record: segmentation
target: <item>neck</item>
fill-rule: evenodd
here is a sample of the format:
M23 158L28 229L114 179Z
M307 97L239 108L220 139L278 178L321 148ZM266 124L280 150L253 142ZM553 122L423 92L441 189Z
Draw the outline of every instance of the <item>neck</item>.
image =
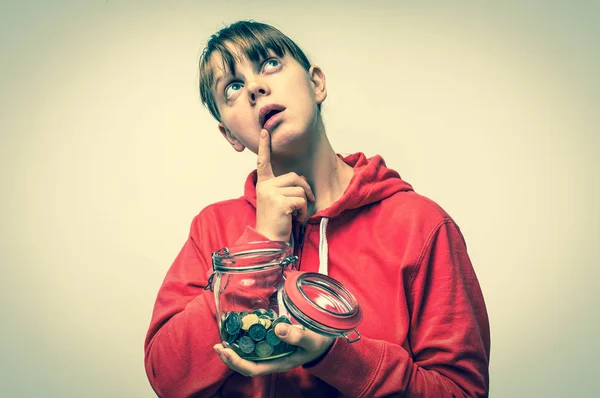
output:
M278 176L291 172L305 177L312 189L316 199L314 203L308 202L308 215L311 216L317 212L329 207L342 196L353 175L353 168L340 159L333 149L325 133L324 125L319 118L315 132L308 139L312 144L292 157L271 158L274 174Z

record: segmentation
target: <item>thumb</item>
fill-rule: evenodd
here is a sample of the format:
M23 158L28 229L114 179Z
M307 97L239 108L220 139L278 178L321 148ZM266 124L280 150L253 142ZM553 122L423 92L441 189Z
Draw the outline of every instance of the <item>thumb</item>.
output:
M281 323L276 326L275 331L276 335L282 342L307 349L307 350L311 350L315 348L309 339L306 338L306 331L298 327L283 323Z

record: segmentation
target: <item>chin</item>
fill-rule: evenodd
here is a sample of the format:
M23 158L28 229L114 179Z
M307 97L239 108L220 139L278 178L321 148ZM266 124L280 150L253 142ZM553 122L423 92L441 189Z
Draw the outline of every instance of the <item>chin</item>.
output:
M282 129L276 129L272 134L271 144L273 153L283 156L288 156L304 152L304 148L307 147L307 142L309 138L305 133L298 132L298 130L289 129L282 125Z

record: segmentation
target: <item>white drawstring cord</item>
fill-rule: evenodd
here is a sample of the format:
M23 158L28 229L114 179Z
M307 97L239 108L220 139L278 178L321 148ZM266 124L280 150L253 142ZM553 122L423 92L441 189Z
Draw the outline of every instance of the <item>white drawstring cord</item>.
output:
M326 233L327 225L330 218L322 217L320 225L320 233L319 256L319 273L326 275L328 275L328 245Z

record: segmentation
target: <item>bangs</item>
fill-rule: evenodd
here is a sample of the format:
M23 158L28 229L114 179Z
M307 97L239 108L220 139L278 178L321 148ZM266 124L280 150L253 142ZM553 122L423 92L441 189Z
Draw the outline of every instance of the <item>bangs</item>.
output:
M213 63L214 55L218 54L221 59L220 71L224 74L235 74L235 66L245 58L256 64L267 58L273 53L279 57L289 54L299 62L307 71L310 67L310 63L300 48L289 38L272 26L255 22L241 21L223 29L211 37L201 57L199 66L200 78L200 92L202 101L217 120L219 120L219 113L214 100L212 92L215 84L215 69Z
M283 57L289 50L283 40L279 38L267 37L265 41L260 40L255 36L248 38L236 37L229 41L232 45L228 46L224 43L219 43L213 54L217 53L221 56L222 64L222 72L225 74L235 74L235 67L236 63L241 62L244 57L254 63L259 63L270 56L270 52L274 53L279 57ZM234 51L230 51L232 46Z

